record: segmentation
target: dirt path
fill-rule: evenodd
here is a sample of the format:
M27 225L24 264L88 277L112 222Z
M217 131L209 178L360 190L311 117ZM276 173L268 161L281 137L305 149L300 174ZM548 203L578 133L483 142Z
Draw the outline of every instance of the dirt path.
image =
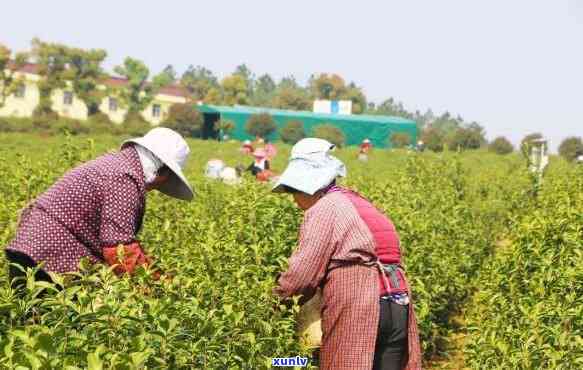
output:
M460 313L451 319L456 328L452 334L448 337L446 351L448 356L437 357L424 366L428 369L441 370L455 370L470 369L465 366L465 359L463 351L464 349L468 334L466 328L467 327L465 323L464 314Z
M451 319L452 325L455 329L447 339L446 351L447 355L437 357L428 362L425 367L428 369L441 370L462 370L471 369L465 365L464 349L469 335L467 330L466 313L475 303L473 296L468 299L461 312L455 315ZM493 258L497 251L503 250L511 246L511 241L502 237L495 245L494 254L490 257Z

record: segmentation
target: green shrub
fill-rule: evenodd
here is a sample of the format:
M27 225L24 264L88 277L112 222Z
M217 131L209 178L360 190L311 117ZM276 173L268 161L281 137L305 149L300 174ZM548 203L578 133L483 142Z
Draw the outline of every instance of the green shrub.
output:
M286 123L279 133L281 140L285 143L293 145L302 139L306 137L306 133L305 131L303 122L295 120L293 120Z
M343 132L337 127L332 124L323 124L315 127L312 136L323 139L327 140L335 145L340 148L344 146L346 138Z
M172 129L178 132L185 137L196 137L200 136L203 123L203 115L191 104L175 104L170 107L168 116L163 125L164 126Z
M581 137L569 137L564 139L560 145L558 150L560 155L568 161L574 161L577 157L579 155L583 154L583 143Z
M411 137L409 134L405 133L401 133L397 132L399 133L393 133L390 137L390 142L392 146L393 147L398 148L402 148L406 147L411 144Z
M462 127L455 129L448 138L447 143L448 143L448 147L454 150L467 150L478 149L487 142L485 141L483 130L470 127Z
M257 137L265 138L271 134L276 131L276 126L275 122L270 114L266 113L252 114L245 126L245 130L249 135Z
M514 148L510 141L504 137L502 136L496 138L489 144L488 149L490 151L502 155L508 154L513 152Z
M422 131L421 139L427 149L436 152L440 152L444 150L445 135L442 131L436 128L430 127Z
M145 134L152 129L152 125L143 119L140 113L129 113L126 117L124 122L119 127L119 133L127 134L131 136L141 136Z
M466 365L474 369L580 369L583 356L583 344L581 337L583 330L583 256L581 249L583 202L583 174L579 168L559 169L555 171L545 174L544 184L537 196L537 204L510 225L506 244L498 249L494 259L486 264L476 285L479 286L468 323L471 329L468 334L469 342L466 349Z

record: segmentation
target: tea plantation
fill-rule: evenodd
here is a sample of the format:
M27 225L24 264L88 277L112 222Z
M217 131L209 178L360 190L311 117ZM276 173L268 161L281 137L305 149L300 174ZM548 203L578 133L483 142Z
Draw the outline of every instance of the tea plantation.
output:
M104 266L85 266L76 279L64 278L65 290L58 291L30 279L25 296L18 299L8 285L6 259L0 259L0 369L143 369L166 368L189 369L262 369L271 367L271 358L311 354L297 343L294 317L299 307L282 305L270 292L295 245L302 216L288 196L270 194L270 187L248 178L239 186L230 186L203 178L203 166L210 158L221 158L232 166L252 161L238 152L238 144L191 140L192 153L187 174L197 194L193 203L183 203L153 192L148 195L146 217L139 239L160 268L174 275L172 280L153 281L145 269L130 278L118 278ZM348 177L342 183L369 198L393 220L401 236L405 264L412 286L424 354L428 367L488 369L583 369L583 166L571 165L553 156L542 185L537 186L520 154L501 156L484 152L442 153L375 150L367 163L358 162L356 149L348 148L335 152L348 166ZM5 246L13 237L20 209L72 167L118 146L120 137L42 137L29 134L0 134L0 246ZM289 147L278 145L280 151L272 166L278 173L284 169ZM39 293L48 287L49 293L40 299Z

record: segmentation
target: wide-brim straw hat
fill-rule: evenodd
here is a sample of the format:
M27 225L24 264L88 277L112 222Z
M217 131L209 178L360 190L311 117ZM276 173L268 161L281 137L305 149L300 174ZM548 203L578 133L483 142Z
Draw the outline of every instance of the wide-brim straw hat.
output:
M131 143L140 145L147 149L151 152L173 172L167 181L161 184L158 188L159 191L169 196L183 200L192 200L194 196L193 190L183 172L187 160L190 153L188 145L181 135L170 129L161 127L152 129L144 136L127 140L122 143L122 148Z

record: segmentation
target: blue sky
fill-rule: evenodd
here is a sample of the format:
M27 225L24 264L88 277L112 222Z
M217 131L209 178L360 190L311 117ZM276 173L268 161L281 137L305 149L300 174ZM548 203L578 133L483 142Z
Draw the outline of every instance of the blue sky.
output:
M488 138L504 135L516 144L526 134L539 131L549 138L553 149L567 136L583 134L583 1L574 0L404 1L256 1L146 1L39 1L3 3L0 27L0 42L17 51L27 49L33 37L83 47L103 48L109 52L106 66L109 70L129 56L144 60L154 73L171 63L180 73L190 64L207 66L221 77L232 72L237 64L245 63L257 74L268 73L277 78L292 74L303 84L311 73L321 72L337 73L362 87L370 100L377 102L389 97L400 99L409 110L432 108L438 114L447 110L486 127Z

